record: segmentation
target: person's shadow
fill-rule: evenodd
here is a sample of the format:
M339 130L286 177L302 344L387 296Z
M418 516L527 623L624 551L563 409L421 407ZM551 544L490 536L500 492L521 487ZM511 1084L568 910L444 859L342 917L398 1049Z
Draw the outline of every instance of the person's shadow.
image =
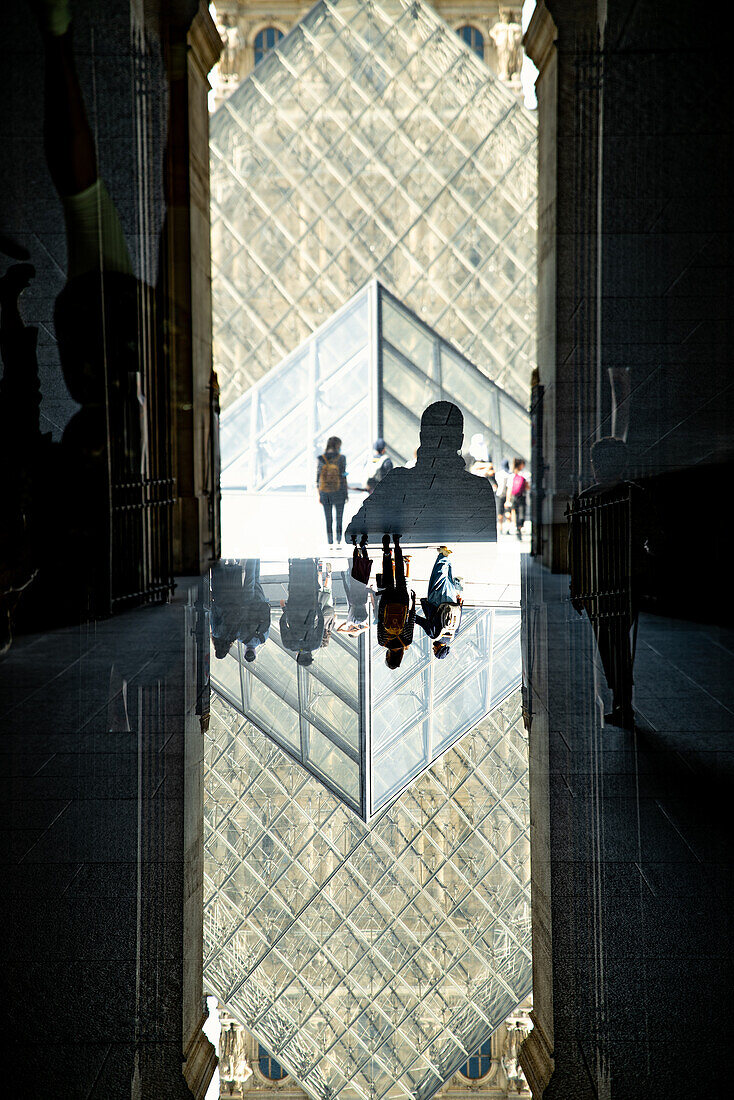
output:
M379 540L385 532L398 533L405 542L420 543L463 541L497 542L495 497L489 480L469 474L460 453L463 440L463 416L458 406L441 400L427 407L421 419L420 444L414 469L396 467L379 483L352 519L346 531L346 539L359 539L365 534L370 542Z

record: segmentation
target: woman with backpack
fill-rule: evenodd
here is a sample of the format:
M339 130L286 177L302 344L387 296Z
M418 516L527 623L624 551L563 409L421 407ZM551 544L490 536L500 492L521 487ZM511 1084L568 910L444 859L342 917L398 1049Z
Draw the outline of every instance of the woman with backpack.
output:
M335 436L328 438L324 454L319 456L317 464L316 482L320 500L324 510L329 547L333 545L333 517L335 512L336 524L336 540L338 545L342 540L342 523L344 508L348 495L346 471L346 458L341 452L341 439Z
M394 534L395 560L393 565L389 534L383 536L383 559L382 572L376 575L377 588L380 593L377 622L377 643L386 648L386 663L389 668L396 669L400 666L405 650L412 644L416 611L415 605L416 597L415 592L408 593L402 549L399 544L399 536Z

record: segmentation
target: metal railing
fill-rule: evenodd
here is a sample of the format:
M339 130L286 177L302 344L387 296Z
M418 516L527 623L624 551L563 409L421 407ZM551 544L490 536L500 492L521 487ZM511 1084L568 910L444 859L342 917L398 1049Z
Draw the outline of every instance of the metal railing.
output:
M592 626L608 685L614 695L614 708L629 715L632 702L632 675L639 603L639 556L636 551L637 538L640 528L636 514L638 493L635 484L625 482L608 489L595 489L573 499L567 511L569 531L570 596L573 607L580 613L586 613ZM634 626L634 635L630 646L630 632Z
M115 612L125 607L164 602L173 588L171 522L172 508L176 501L173 477L153 479L143 476L138 480L113 484L111 488L111 556L110 611Z

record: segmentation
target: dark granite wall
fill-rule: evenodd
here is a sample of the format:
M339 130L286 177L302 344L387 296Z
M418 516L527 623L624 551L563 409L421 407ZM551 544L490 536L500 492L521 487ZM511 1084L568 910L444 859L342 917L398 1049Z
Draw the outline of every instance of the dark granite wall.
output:
M731 310L734 287L732 195L732 125L734 102L729 65L716 41L716 26L703 22L695 4L681 0L660 4L609 2L604 33L601 186L601 366L629 368L631 379L629 443L638 472L651 473L731 456L731 428L734 403L731 368L734 334ZM605 402L610 388L602 380Z

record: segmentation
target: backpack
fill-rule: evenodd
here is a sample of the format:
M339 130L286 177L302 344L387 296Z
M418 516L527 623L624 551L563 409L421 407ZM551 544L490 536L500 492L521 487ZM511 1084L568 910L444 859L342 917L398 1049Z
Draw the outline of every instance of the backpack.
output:
M380 463L376 467L372 475L372 480L376 483L381 482L386 475L385 466L389 459L389 455L382 455Z
M319 480L318 487L320 492L330 493L337 492L341 489L341 483L342 479L337 455L336 460L328 458L325 453L322 457L322 466L319 475Z
M407 618L407 608L405 604L392 602L385 605L383 613L383 624L386 634L394 636L399 636L404 628Z
M511 492L513 496L517 496L523 494L527 483L525 477L520 473L515 473L513 479Z
M441 634L442 639L444 636L453 637L460 623L461 615L461 608L459 604L449 603L444 603L439 606L439 611L441 618L442 627Z

